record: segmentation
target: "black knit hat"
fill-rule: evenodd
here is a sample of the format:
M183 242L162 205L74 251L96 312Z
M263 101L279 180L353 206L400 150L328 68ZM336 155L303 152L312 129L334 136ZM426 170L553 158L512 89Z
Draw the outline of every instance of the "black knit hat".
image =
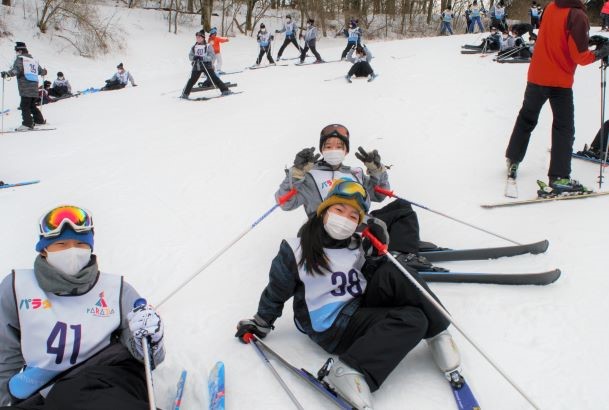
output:
M16 44L14 50L17 51L27 51L27 47L25 43L23 42L16 42Z
M63 71L62 73L61 71L57 73L57 77L61 77L63 78L64 76Z
M260 26L260 28L266 28L265 24L263 23L261 23Z
M123 64L122 62L118 64L116 68L119 69L124 69Z
M345 145L347 153L349 150L349 132L347 128L343 125L339 124L330 124L322 129L320 133L320 139L319 150L322 151L323 146L326 140L332 137L339 138Z

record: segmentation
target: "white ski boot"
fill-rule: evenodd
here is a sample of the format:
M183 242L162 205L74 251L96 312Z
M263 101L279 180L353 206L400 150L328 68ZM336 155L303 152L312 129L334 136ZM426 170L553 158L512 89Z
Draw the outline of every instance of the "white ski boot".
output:
M446 330L433 337L426 340L431 350L432 356L437 365L449 381L453 381L454 374L455 370L459 375L460 373L461 360L459 351L450 333Z
M326 377L327 382L340 394L347 399L360 410L373 410L372 403L372 399L369 387L363 375L359 372L340 361L336 360Z

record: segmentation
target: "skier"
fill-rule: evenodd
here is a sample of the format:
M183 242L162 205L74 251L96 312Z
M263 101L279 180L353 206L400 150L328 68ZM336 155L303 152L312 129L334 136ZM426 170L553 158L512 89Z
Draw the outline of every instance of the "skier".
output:
M465 32L466 34L469 33L469 28L471 24L471 3L470 5L468 2L467 7L464 13L466 21Z
M41 67L29 52L24 42L17 42L14 49L17 55L12 68L8 71L1 71L0 76L4 79L16 76L18 88L21 99L20 106L22 117L22 125L16 128L16 131L25 131L32 130L35 125L47 124L41 112L36 105L38 98L38 87L39 75L43 76L47 74L47 70Z
M117 72L109 79L105 81L106 85L100 89L104 91L121 89L127 86L130 81L133 87L137 86L131 73L125 70L122 62L117 65Z
M536 1L533 1L530 8L529 12L530 16L531 24L534 30L539 28L540 20L540 7L541 6L537 5Z
M271 65L275 65L274 61L271 54L271 43L274 39L274 36L267 31L264 23L261 22L259 30L257 34L257 41L259 45L259 54L254 67L259 66L261 62L262 58L265 54L268 60Z
M501 50L502 38L502 34L498 31L496 27L491 26L490 31L490 35L484 39L482 41L480 45L467 45L462 48L473 50L478 50L483 53L488 52L493 52Z
M343 32L347 39L347 45L343 51L341 56L341 60L345 60L348 52L353 49L357 46L361 44L362 30L358 26L357 20L351 20L350 23L349 30L345 29Z
M304 42L305 44L300 56L300 64L304 63L305 58L308 51L310 49L316 58L315 63L322 63L324 62L319 53L317 52L316 47L317 29L314 25L314 19L308 19L306 30L304 36L301 33L301 37L304 37Z
M217 36L217 27L212 27L210 31L208 41L213 47L215 55L215 70L218 75L223 74L222 70L221 70L223 62L221 52L221 43L229 42L229 38L220 36Z
M345 78L350 83L352 82L351 78L352 76L359 77L369 77L367 81L371 82L377 77L370 64L372 57L372 55L368 48L364 45L359 45L354 48L356 49L351 49L347 55L347 60L353 64Z
M507 14L505 10L505 6L503 0L500 0L497 4L493 5L492 9L490 10L491 14L491 25L497 27L501 32L505 31L507 27L506 22Z
M142 338L149 335L155 365L161 363L165 354L163 344L163 325L158 315L150 305L134 308L134 303L140 296L121 276L99 272L97 256L92 253L94 246L94 226L90 212L76 206L62 205L43 215L39 224L40 232L33 269L15 270L0 282L0 405L0 409L38 410L42 409L83 410L111 409L116 410L148 409L146 384L143 357Z
M446 9L442 12L441 16L442 20L441 26L441 30L440 34L442 35L446 32L450 33L450 35L453 35L453 33L451 25L454 18L454 14L452 11L452 6L449 4Z
M282 29L280 30L275 30L276 35L277 34L285 32L285 38L283 43L278 52L277 61L280 61L283 53L288 44L292 43L298 50L300 55L301 49L296 39L296 34L297 26L295 22L293 22L291 16L288 14Z
M531 58L532 54L532 50L522 36L526 33L530 31L531 26L528 24L514 24L512 27L512 32L515 36L514 41L514 45L503 50L498 53L498 60L505 58L516 58L526 60Z
M293 166L286 171L286 175L275 195L276 199L289 192L292 188L296 188L297 194L280 206L283 210L290 211L298 208L302 205L308 217L314 215L319 205L326 197L335 179L349 179L361 183L366 189L368 197L374 202L382 202L386 196L374 191L375 186L385 189L390 189L387 171L376 149L368 152L361 147L355 155L366 166L366 174L360 167L351 167L343 163L344 159L349 152L350 144L349 131L345 126L338 124L329 124L320 131L319 148L323 159L319 160L320 154L314 155L315 148L305 148L296 155ZM421 270L429 271L435 269L424 257L418 256L419 248L436 248L434 244L420 241L418 217L409 202L397 199L381 209L372 211L371 215L385 222L391 236L390 251L402 262Z
M192 71L191 76L182 92L180 98L187 99L193 87L202 74L206 75L208 80L222 92L222 95L228 95L232 93L228 88L218 77L215 73L213 66L214 55L213 46L205 43L205 33L201 31L195 33L196 42L190 49L189 56L192 66Z
M472 4L470 16L470 20L469 31L470 33L474 33L475 27L477 25L481 33L484 32L484 27L481 21L481 13L485 13L484 7L479 7L477 0L474 0Z
M587 143L582 151L577 152L578 155L584 156L589 158L600 159L604 159L605 152L607 149L608 138L609 132L609 119L604 124L598 131L589 148ZM603 139L602 152L601 150L601 132L603 135Z
M51 82L47 80L46 79L40 87L39 85L38 95L38 99L36 103L36 105L45 105L56 101L55 100L54 98L50 96Z
M278 254L271 264L268 284L261 295L257 312L253 318L239 321L235 336L242 340L245 334L252 333L262 338L269 334L276 319L281 316L285 302L293 297L294 320L296 327L329 353L339 357L324 379L359 409L373 409L371 393L376 391L402 360L422 339L426 339L435 362L447 376L460 370L460 354L447 328L450 324L402 273L390 262L378 257L368 241L355 233L358 225L364 221L370 202L365 188L355 181L337 180L325 199L310 218L300 229L298 238L282 240ZM383 227L372 217L365 221L371 232L383 243L387 243L388 237ZM423 287L433 294L415 270L407 268Z
M600 38L596 51L589 51L589 23L583 3L579 0L553 0L545 9L534 53L530 64L523 104L515 123L506 152L508 178L516 178L518 167L525 155L532 132L537 124L540 110L549 98L553 114L551 159L548 173L549 185L539 181L538 196L544 196L586 192L590 190L571 178L571 159L575 132L574 123L573 86L574 76L577 65L587 65L609 55L609 42L604 38Z
M72 91L71 86L69 82L64 76L63 72L57 72L57 79L53 83L51 88L49 94L54 97L61 97L71 95Z

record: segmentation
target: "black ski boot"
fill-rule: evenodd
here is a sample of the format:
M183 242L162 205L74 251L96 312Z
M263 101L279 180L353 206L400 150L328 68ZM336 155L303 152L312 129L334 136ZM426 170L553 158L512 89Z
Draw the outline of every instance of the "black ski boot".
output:
M396 259L401 264L406 267L410 267L418 271L429 272L448 272L448 270L440 267L435 266L426 259L425 257L417 255L413 253L403 253L395 251L391 253Z

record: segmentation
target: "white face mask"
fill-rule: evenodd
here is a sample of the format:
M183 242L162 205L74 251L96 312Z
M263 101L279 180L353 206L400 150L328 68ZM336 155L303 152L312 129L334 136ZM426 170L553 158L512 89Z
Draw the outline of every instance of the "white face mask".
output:
M76 275L79 272L89 263L92 251L88 248L86 249L74 247L62 251L52 252L47 251L46 259L49 264L66 274L72 276Z
M328 212L328 217L327 221L324 225L324 228L329 235L333 238L337 240L343 240L348 238L352 236L355 232L357 228L358 223L332 212Z
M345 151L341 149L337 150L333 149L331 150L327 150L322 152L324 160L329 164L333 166L336 166L341 164L344 159L346 155Z

